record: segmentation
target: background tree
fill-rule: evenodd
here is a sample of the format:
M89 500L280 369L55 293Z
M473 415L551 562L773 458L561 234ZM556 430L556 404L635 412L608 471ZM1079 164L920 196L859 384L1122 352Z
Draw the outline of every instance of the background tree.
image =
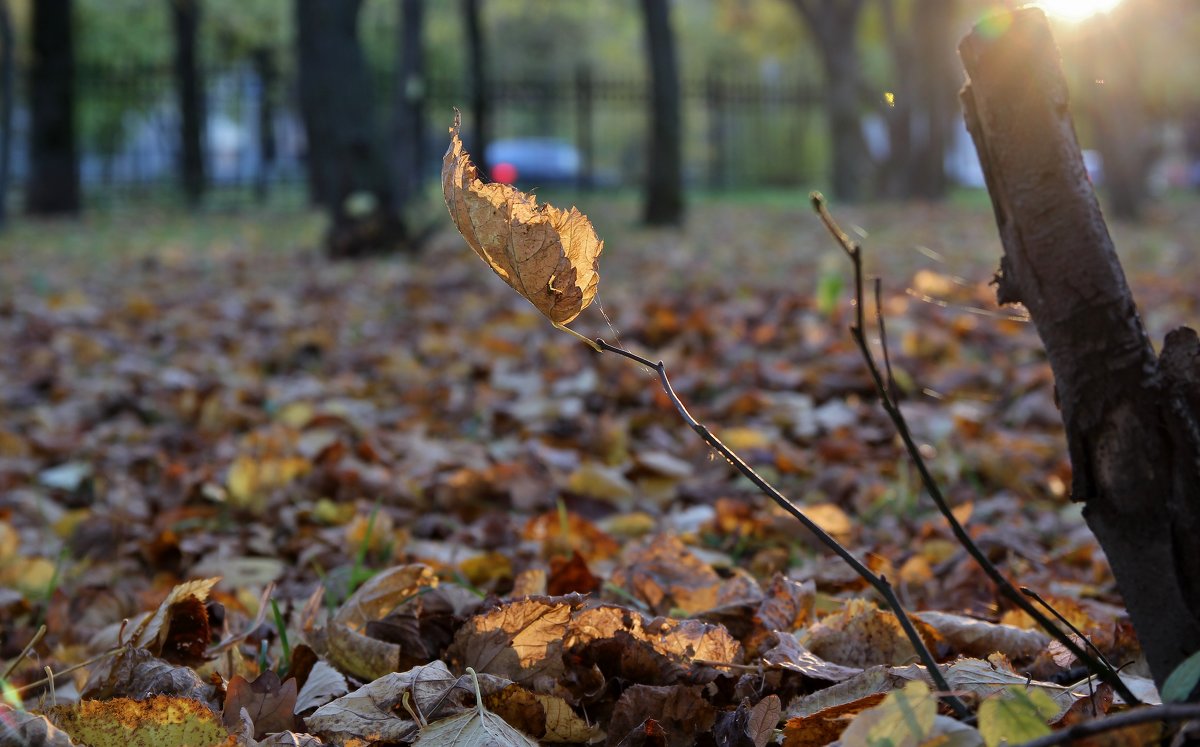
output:
M883 84L895 97L884 110L888 126L889 148L887 157L880 166L880 193L889 197L937 199L944 195L948 186L945 170L945 158L953 123L958 115L956 95L961 82L954 54L958 0L913 0L908 3L882 0L879 4L886 43L891 63L890 79Z
M647 145L644 220L648 225L677 225L682 222L684 210L682 176L682 126L680 81L668 0L641 0L645 31L644 35L651 79L649 135Z
M423 47L425 6L424 0L398 0L401 7L401 21L399 29L399 63L396 68L394 129L395 133L394 176L396 203L393 207L398 213L419 192L425 170L422 158L425 135L424 121L426 88Z
M31 214L44 215L77 213L80 208L80 186L75 123L75 71L72 0L36 0L32 10L32 57L29 69L30 143L30 172L26 195L26 210Z
M310 182L332 217L326 244L327 253L334 258L354 257L395 250L407 244L405 224L396 212L388 166L376 125L371 78L358 38L357 23L363 0L296 0L296 16L300 105L307 135Z
M863 85L862 67L857 44L857 31L864 0L792 0L793 5L804 20L816 44L823 67L826 112L832 155L831 192L840 200L850 202L860 200L864 195L864 187L869 168L869 157L861 127L861 100Z
M189 204L196 205L202 200L205 184L204 143L205 123L205 87L198 59L198 36L201 20L201 0L170 0L170 4L174 47L174 74L180 114L180 169L185 196Z
M464 138L464 142L475 157L477 166L484 175L490 175L490 164L487 159L487 145L490 139L490 126L486 66L486 43L483 27L481 0L462 0L461 8L467 53L467 77L471 103L471 116L470 131L474 137Z
M0 229L6 225L8 216L7 199L11 173L11 154L13 107L15 82L14 37L11 11L7 0L0 0Z

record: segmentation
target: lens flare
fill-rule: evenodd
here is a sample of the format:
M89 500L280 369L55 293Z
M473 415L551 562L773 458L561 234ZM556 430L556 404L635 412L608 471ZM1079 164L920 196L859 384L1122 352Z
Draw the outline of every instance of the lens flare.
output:
M1068 21L1081 21L1099 13L1110 11L1118 5L1123 0L1039 0L1030 4L1040 7L1052 18Z

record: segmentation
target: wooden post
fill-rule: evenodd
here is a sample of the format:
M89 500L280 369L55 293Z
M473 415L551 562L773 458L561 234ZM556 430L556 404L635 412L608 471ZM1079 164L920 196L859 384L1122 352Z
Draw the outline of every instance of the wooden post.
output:
M1161 361L1154 353L1140 319L1084 165L1068 107L1068 92L1047 20L1040 9L1026 9L988 18L961 42L959 52L969 79L961 94L967 124L979 154L1004 248L996 283L1000 303L1024 303L1045 346L1054 375L1073 471L1072 500L1085 502L1084 515L1107 556L1156 681L1160 687L1177 665L1200 648L1200 428L1195 409L1200 343L1189 329L1169 334Z

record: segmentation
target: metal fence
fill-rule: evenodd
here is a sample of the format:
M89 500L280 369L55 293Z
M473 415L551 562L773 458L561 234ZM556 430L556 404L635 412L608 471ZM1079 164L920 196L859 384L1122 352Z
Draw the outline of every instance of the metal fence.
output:
M781 78L749 80L714 74L683 82L683 132L685 178L690 186L729 189L809 184L824 168L819 95L812 83ZM91 206L157 199L179 199L179 114L171 69L106 65L77 71L77 105L81 177L86 202ZM492 141L534 137L554 140L578 155L577 187L616 188L639 183L645 157L649 87L644 80L607 78L582 67L572 75L554 78L488 81ZM206 111L205 138L207 201L227 205L283 200L305 202L305 140L293 81L285 76L264 77L249 63L205 70ZM438 172L452 107L465 108L470 99L464 82L432 77L424 86L425 135L423 145L422 176L433 180ZM13 189L19 190L28 172L28 115L19 96L12 143ZM390 108L397 85L387 71L376 73L376 89L381 137L390 132Z

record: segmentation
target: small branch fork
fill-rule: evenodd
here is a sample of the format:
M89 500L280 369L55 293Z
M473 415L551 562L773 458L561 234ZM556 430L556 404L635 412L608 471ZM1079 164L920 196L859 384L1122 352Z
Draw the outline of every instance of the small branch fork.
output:
M1130 705L1141 703L1111 666L1091 655L1070 636L1065 633L1013 586L979 548L953 513L920 452L898 403L891 377L890 361L886 361L887 371L886 380L865 336L862 256L861 247L847 236L829 212L821 193L813 192L810 196L813 208L830 234L847 255L853 266L856 320L849 330L859 349L879 395L882 407L892 422L936 507L947 521L956 539L978 564L1004 597L1027 614L1052 637L1060 643L1091 671L1108 684ZM879 307L879 284L876 280L876 319L882 339L885 332L882 313Z
M656 362L597 338L594 345L600 350L614 353L652 369L657 373L662 389L686 424L710 446L722 455L731 465L778 505L801 523L879 593L896 616L903 630L924 664L932 681L946 703L963 719L970 718L970 711L960 698L952 693L933 656L926 646L887 579L872 572L853 554L800 510L797 506L762 477L738 455L691 415L673 388L662 361Z

